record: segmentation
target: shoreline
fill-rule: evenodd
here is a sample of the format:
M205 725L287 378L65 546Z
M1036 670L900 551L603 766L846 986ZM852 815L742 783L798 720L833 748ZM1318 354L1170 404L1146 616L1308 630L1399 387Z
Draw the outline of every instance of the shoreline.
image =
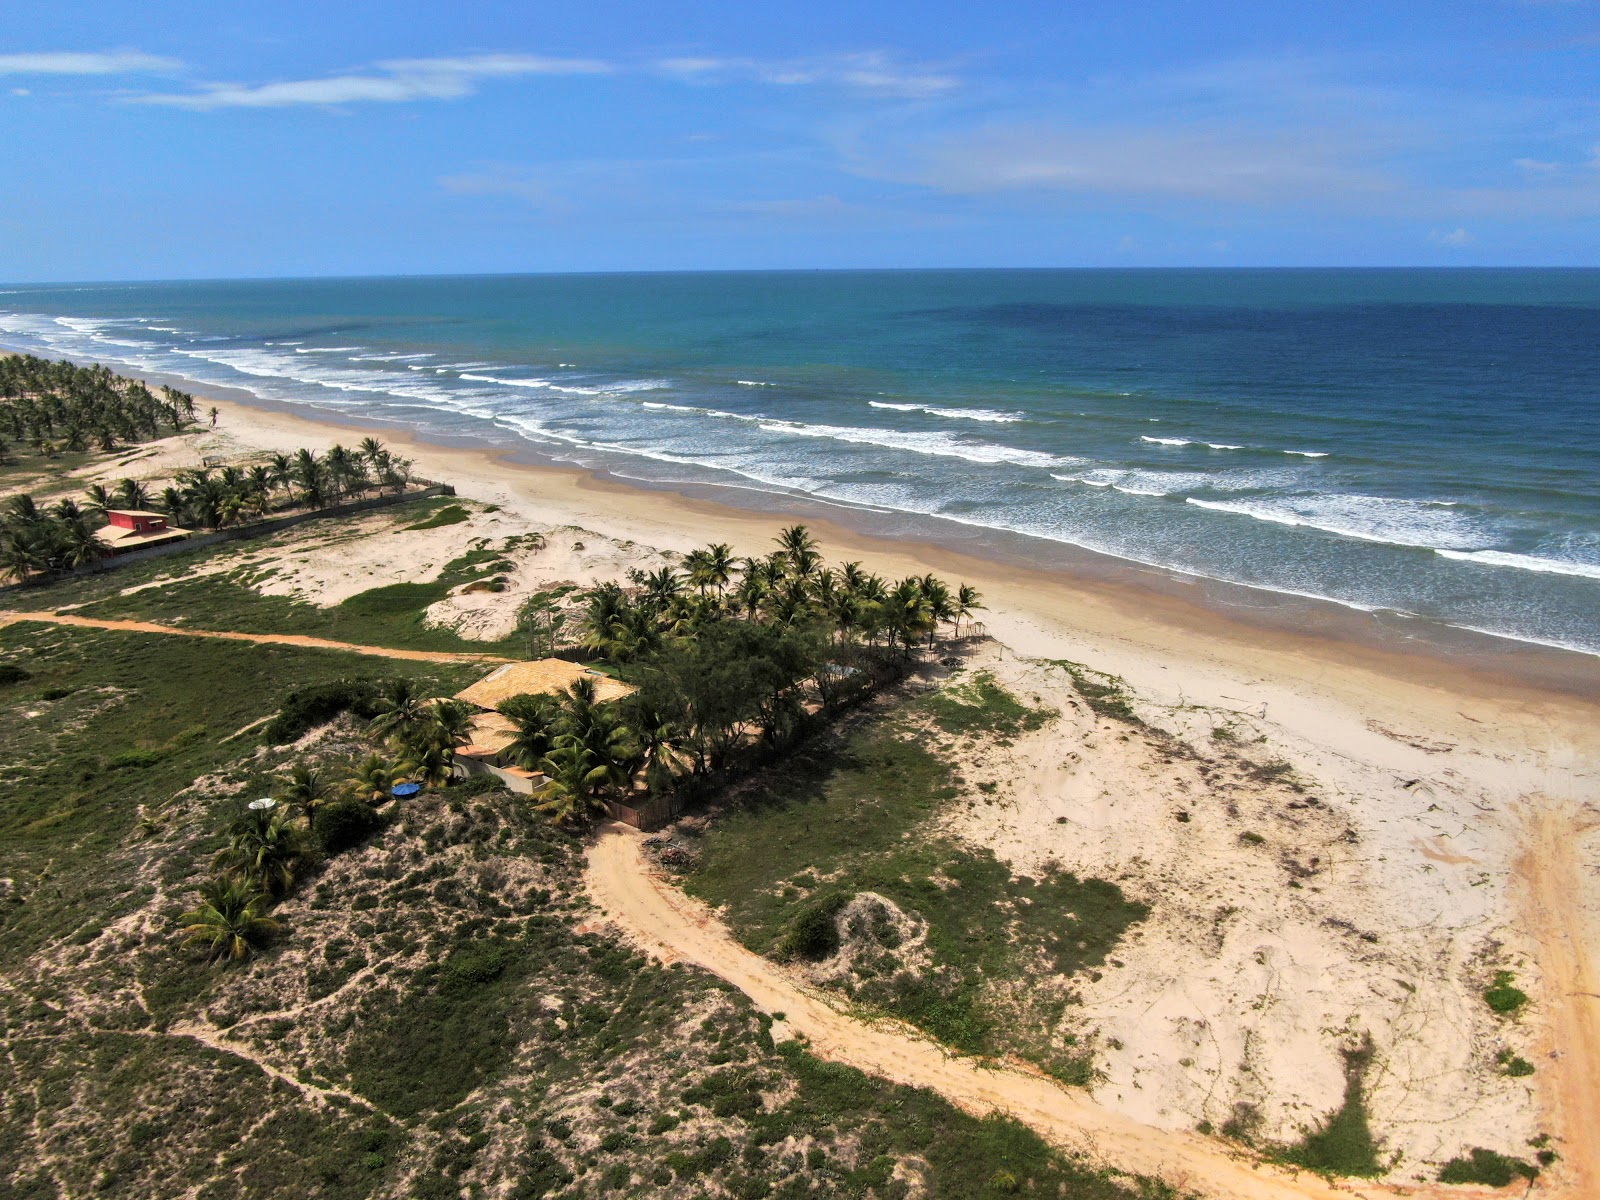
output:
M1600 651L1447 622L1438 618L1224 578L1131 558L1062 540L965 522L958 517L879 508L757 485L707 480L657 480L631 476L613 464L577 464L548 456L532 445L493 446L477 438L421 429L389 418L268 399L244 388L202 382L162 372L122 370L152 386L169 382L235 413L235 426L276 417L364 436L375 432L406 446L413 457L453 451L533 472L587 479L596 486L695 509L717 521L754 517L771 522L800 522L845 533L864 546L918 547L917 560L946 556L979 564L969 573L1024 572L1081 591L1125 595L1187 625L1181 616L1196 611L1234 627L1337 643L1349 649L1463 666L1471 671L1600 701Z
M777 523L804 522L841 556L900 563L900 574L940 571L989 582L985 602L1020 581L1030 590L1058 590L1084 601L1125 605L1145 620L1169 625L1177 632L1223 637L1254 648L1262 635L1308 652L1371 666L1421 663L1450 675L1491 677L1495 686L1524 686L1600 702L1600 656L1389 611L1360 609L1339 602L1178 572L1063 543L975 526L964 538L932 539L902 530L874 530L873 524L937 524L963 530L957 522L907 514L883 514L835 502L736 485L647 481L543 459L535 452L428 435L387 420L283 404L246 393L197 395L227 415L218 431L281 439L291 427L326 442L377 433L415 459L425 474L444 479L468 497L488 486L515 492L518 477L566 492L574 508L623 523L606 530L626 538L642 524L680 535L689 528L727 529L737 550L766 549ZM715 538L710 535L655 539L685 550ZM728 491L740 491L743 504L721 498ZM458 464L452 469L427 467L429 460ZM1385 673L1411 675L1411 666Z

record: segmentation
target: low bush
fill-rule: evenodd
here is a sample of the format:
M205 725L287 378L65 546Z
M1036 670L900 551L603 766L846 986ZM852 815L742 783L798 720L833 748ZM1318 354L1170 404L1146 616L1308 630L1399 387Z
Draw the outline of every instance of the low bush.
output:
M1514 985L1514 974L1506 969L1496 972L1492 983L1483 993L1484 1001L1493 1012L1502 1015L1513 1015L1529 1002L1529 996Z
M269 746L297 740L312 728L332 720L347 711L367 720L376 714L375 706L379 693L379 684L367 679L341 679L313 685L293 691L284 699L277 714L266 727L263 737Z
M366 802L356 799L341 799L325 805L317 810L312 827L317 841L325 853L336 854L362 843L383 825L383 818Z
M1481 1148L1473 1148L1467 1156L1454 1158L1440 1170L1439 1181L1448 1184L1478 1184L1498 1188L1507 1187L1519 1178L1532 1181L1539 1173L1538 1168L1527 1162Z
M821 961L836 953L841 944L836 919L838 914L851 899L851 894L837 894L818 901L801 909L792 920L777 948L778 957L785 959L801 958L811 961Z
M31 678L30 672L15 663L0 663L0 686L23 682Z

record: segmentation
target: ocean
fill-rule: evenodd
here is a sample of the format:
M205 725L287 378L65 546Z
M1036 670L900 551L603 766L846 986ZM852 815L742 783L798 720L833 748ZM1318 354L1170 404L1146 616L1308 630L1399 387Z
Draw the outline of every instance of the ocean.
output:
M454 440L476 440L659 485L725 486L806 497L895 521L1058 542L1173 571L1600 654L1600 270L965 270L387 278L31 286L0 289L0 345L250 392L270 401L368 417Z

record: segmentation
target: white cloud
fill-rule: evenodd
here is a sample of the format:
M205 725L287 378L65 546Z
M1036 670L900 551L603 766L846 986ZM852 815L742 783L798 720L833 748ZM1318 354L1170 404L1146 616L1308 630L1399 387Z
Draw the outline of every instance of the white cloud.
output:
M783 60L707 56L668 58L655 62L659 72L690 82L711 82L730 77L741 77L778 87L821 86L890 97L912 99L933 97L959 88L962 80L945 70L927 66L905 65L880 50L805 59Z
M1453 230L1434 230L1429 233L1428 240L1435 244L1450 247L1460 247L1472 243L1475 239L1466 229L1458 227Z
M183 66L178 60L150 55L138 51L125 50L97 53L63 52L27 53L0 55L0 74L72 75L91 76L171 71Z
M998 124L934 139L860 166L861 172L962 195L1023 191L1200 199L1255 204L1388 191L1392 184L1378 172L1353 164L1353 150L1334 137L1320 137L1311 131L1278 134L1236 129L1206 130L1156 127L1092 128L1041 122L1015 125Z
M1558 164L1554 162L1538 160L1532 158L1524 157L1513 160L1513 165L1527 172L1538 174L1550 174L1555 172L1559 169Z
M441 177L437 182L446 191L456 195L511 196L539 204L547 203L552 197L546 182L527 168L499 165L495 165L479 171Z
M546 75L592 75L610 72L610 65L595 59L573 59L517 54L490 54L473 56L390 60L377 64L377 73L351 74L256 85L219 83L205 84L200 92L138 96L139 102L202 110L230 107L272 108L302 105L329 106L368 102L397 103L412 101L457 99L475 93L478 80Z

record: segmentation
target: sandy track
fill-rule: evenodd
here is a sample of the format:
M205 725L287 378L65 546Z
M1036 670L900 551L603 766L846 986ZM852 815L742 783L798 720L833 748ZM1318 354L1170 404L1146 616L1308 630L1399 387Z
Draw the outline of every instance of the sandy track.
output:
M1514 865L1528 931L1536 942L1543 987L1536 1017L1542 1017L1555 1061L1540 1068L1543 1095L1554 1128L1564 1133L1558 1170L1567 1196L1600 1197L1600 975L1593 958L1595 931L1584 907L1580 855L1584 837L1600 827L1595 813L1537 796L1525 807L1524 848Z
M234 631L214 631L182 628L151 622L110 619L98 619L58 613L0 611L0 626L30 621L79 627L230 640L331 650L404 660L444 663L501 663L514 661L500 656L467 652L444 652L411 650L356 644L301 635L251 633Z
M1002 1110L1063 1148L1128 1171L1164 1179L1178 1188L1229 1200L1301 1200L1425 1194L1348 1182L1334 1185L1307 1173L1293 1175L1235 1153L1214 1139L1143 1125L1102 1108L1085 1093L1066 1089L1038 1074L953 1055L895 1021L868 1022L843 1013L734 940L708 910L665 880L642 856L640 834L615 823L603 828L589 853L586 882L593 901L638 945L663 960L696 963L733 984L765 1011L784 1014L784 1021L817 1055L899 1083L932 1089L963 1110L979 1115ZM1474 1189L1451 1189L1454 1195L1471 1195Z

